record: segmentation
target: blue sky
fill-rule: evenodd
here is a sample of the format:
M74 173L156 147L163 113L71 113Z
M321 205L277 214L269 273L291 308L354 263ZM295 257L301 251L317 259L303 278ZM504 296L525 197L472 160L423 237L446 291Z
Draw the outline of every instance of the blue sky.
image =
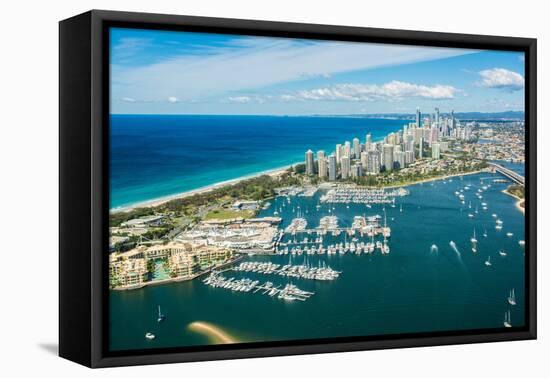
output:
M262 114L285 115L383 113L413 113L417 106L430 111L437 106L445 113L450 110L492 112L511 110L524 110L524 53L377 44L294 39L115 28L111 30L111 114Z

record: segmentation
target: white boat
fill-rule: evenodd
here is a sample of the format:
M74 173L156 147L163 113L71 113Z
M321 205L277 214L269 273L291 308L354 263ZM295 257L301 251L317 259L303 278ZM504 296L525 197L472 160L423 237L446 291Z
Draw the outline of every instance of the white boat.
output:
M487 266L491 266L492 264L490 260L490 255L486 261L485 260L485 265Z
M165 318L166 317L162 314L161 309L159 304L158 309L158 313L157 322L162 322Z
M475 229L474 227L473 235L470 241L474 244L478 242L477 241L476 236Z
M523 240L519 240L518 243L520 246L524 246L525 245L525 241Z
M498 225L498 223L495 227L495 229L500 230L502 229L502 225Z
M474 214L470 213L468 215L469 218L473 218L474 216Z
M155 339L156 336L152 333L148 332L145 334L145 338L149 340L151 340Z
M497 218L497 214L493 213L492 216L493 218Z
M509 309L505 314L503 325L507 328L511 328L512 327L511 322L511 315Z
M483 237L487 237L488 236L487 231L485 228L483 235Z
M503 256L507 256L507 254L504 250L500 250L499 253L499 255L505 257Z
M516 304L515 291L516 290L512 289L507 299L509 304L513 306L517 305Z
M508 237L512 237L513 235L513 233L511 232L507 232L507 234L506 234Z

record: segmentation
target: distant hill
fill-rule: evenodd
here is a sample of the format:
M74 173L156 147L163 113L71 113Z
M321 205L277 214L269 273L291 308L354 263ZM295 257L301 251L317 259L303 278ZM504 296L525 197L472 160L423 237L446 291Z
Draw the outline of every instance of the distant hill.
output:
M524 111L505 111L503 112L495 112L491 113L479 112L459 112L455 113L455 117L460 120L524 120L525 116ZM415 118L415 114L393 113L381 113L379 114L363 114L349 115L354 117L377 118L383 118L402 119L411 120ZM446 116L450 113L441 113L442 116Z

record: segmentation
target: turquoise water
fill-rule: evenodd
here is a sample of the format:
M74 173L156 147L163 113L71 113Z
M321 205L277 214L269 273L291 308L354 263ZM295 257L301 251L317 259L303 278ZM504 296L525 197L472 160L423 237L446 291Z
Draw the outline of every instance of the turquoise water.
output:
M203 345L211 343L209 339L188 329L189 324L196 321L205 321L221 328L240 342L271 341L349 336L400 334L418 332L502 328L505 310L511 309L512 326L522 326L525 321L524 280L524 248L518 245L518 241L524 239L524 216L515 206L515 199L501 192L508 184L491 182L499 175L484 173L446 180L409 186L410 195L399 199L395 208L386 206L388 225L393 229L389 243L391 254L382 256L377 250L374 255L254 256L246 259L286 264L291 257L294 264L324 262L342 273L336 281L320 282L296 279L292 280L299 288L317 293L305 302L286 302L265 295L234 292L207 286L199 280L150 287L132 291L112 291L110 297L110 349L116 350ZM320 217L328 214L329 206L336 208L331 214L340 217L340 225L349 226L355 215L383 214L382 206L374 204L370 210L363 205L324 205L316 212L320 192L311 198L293 197L291 204L283 208L284 228L293 217L292 207L300 206L311 227L317 226ZM225 276L246 277L282 284L289 282L286 278L248 273L239 274L228 272ZM462 205L453 192L471 183L471 190L465 192L467 205ZM261 212L260 216L271 215L286 199L276 198L270 208ZM478 254L472 254L469 242L475 228L478 241ZM506 298L511 288L516 291L517 306L509 307ZM167 319L159 324L156 320L156 305L161 305ZM473 193L484 184L492 184L480 200ZM494 212L504 222L502 231L495 230ZM158 335L154 341L145 340L144 333L149 331ZM479 212L474 219L467 216L477 204ZM481 210L480 201L488 203L488 211ZM459 253L450 248L450 240L455 242ZM487 267L484 263L490 255L493 266ZM438 253L431 252L432 243L438 246ZM499 256L499 249L509 253L506 257ZM324 244L335 242L327 237ZM481 236L486 228L488 237ZM515 165L519 172L523 167ZM467 208L470 200L473 208ZM512 231L513 237L505 236Z
M374 140L381 139L390 132L398 130L408 122L401 120L356 118L346 117L289 117L267 116L217 116L195 115L111 115L110 131L110 208L122 207L175 194L285 166L303 161L305 152L309 149L315 151L323 149L328 153L335 149L335 144L358 137L364 144L367 131L371 133Z

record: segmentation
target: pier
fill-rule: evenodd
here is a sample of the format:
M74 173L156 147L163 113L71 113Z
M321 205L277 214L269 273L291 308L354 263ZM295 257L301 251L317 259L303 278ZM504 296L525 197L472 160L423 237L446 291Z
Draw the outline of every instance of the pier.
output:
M276 286L270 281L261 284L259 280L252 280L248 278L245 278L237 280L234 277L230 278L223 277L219 272L213 272L202 282L211 287L224 289L233 291L253 294L258 293L287 301L296 301L294 300L305 301L316 293L299 289L298 287L290 283L281 288L282 285Z
M337 279L341 273L332 269L328 266L322 266L314 267L306 265L294 265L288 264L283 266L269 262L264 263L258 262L244 262L232 268L233 271L242 272L250 272L269 275L277 275L285 277L305 279L313 280L328 281Z

